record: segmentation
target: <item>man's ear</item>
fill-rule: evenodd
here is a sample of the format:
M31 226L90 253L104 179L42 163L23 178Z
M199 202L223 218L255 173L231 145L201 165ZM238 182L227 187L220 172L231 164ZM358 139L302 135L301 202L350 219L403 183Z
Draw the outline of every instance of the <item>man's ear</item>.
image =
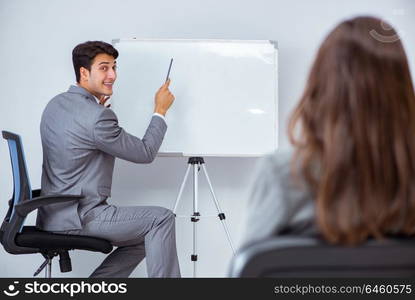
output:
M83 67L80 67L80 81L88 81L89 77L89 70Z

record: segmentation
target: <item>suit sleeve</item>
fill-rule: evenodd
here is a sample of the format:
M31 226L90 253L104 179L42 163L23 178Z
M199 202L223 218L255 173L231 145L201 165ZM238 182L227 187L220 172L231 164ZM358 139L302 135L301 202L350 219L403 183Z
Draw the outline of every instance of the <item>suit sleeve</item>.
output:
M153 116L143 138L141 139L126 132L123 128L119 126L117 117L111 109L104 109L98 116L94 125L93 134L94 139L97 149L119 158L136 163L149 163L153 161L157 154L162 142L167 129L167 125L163 119L156 116Z

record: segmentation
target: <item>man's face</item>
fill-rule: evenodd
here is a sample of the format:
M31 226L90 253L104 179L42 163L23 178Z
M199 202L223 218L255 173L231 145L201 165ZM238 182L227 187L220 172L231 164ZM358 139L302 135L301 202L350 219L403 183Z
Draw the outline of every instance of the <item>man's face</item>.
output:
M81 67L81 81L80 85L88 90L92 94L98 98L104 95L107 96L111 96L113 92L112 88L117 76L116 71L116 63L115 59L111 56L107 54L98 54L94 59L91 67L91 71Z

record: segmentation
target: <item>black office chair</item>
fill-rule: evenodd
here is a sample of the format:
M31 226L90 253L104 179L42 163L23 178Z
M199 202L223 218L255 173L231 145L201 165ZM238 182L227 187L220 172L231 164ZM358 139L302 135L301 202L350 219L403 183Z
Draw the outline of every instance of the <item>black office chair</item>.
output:
M309 237L280 236L267 239L245 246L236 253L231 262L229 273L230 277L263 277L286 278L335 277L415 277L415 238L396 238L379 241L372 240L360 246L352 247L345 247L329 245L319 238Z
M38 275L46 266L46 277L51 278L52 259L59 254L60 260L60 268L61 272L70 272L72 269L71 262L68 251L76 249L107 253L112 252L112 245L106 240L93 237L61 234L57 234L40 230L33 226L23 226L26 216L31 212L45 205L73 201L79 201L84 197L80 195L52 195L40 196L41 190L31 190L28 174L25 161L22 143L19 135L6 131L2 131L3 138L7 140L10 152L14 186L12 199L9 200L9 208L5 218L0 229L0 241L6 251L12 254L23 254L40 253L44 256L45 260L35 273L34 276Z

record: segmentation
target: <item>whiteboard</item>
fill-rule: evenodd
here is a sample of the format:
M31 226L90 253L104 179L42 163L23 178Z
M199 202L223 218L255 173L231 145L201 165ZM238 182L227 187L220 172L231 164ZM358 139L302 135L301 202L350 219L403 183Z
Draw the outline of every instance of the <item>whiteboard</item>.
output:
M168 128L158 156L219 156L232 157L261 156L276 149L278 145L278 73L277 48L275 42L260 40L251 41L243 40L225 40L115 39L112 44L120 52L117 60L118 76L114 86L114 93L112 99L112 107L118 117L119 125L128 132L142 138L154 111L154 95L166 78L171 57L173 61L170 73L171 82L170 89L175 96L175 101L166 115Z

